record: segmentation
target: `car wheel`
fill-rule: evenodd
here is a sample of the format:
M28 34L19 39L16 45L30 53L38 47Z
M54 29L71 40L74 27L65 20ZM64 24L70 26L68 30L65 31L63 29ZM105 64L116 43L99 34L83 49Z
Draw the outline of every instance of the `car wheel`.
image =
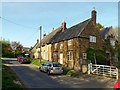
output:
M47 74L50 75L50 71L48 69Z
M42 71L41 68L42 67L39 67L39 71Z

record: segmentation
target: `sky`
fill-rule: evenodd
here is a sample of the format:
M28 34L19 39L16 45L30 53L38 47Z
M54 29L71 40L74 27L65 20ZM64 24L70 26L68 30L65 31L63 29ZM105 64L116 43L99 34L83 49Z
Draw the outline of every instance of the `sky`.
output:
M0 17L0 23L2 22L2 31L0 31L1 36L7 40L14 41L19 41L23 46L28 47L34 46L37 40L38 38L39 40L39 27L42 26L42 34L46 33L47 34L51 32L53 27L55 29L60 26L62 22L66 21L67 25L67 28L71 27L87 19L91 18L91 12L94 6L96 8L97 14L97 24L98 22L101 24L106 27L111 26L113 26L113 28L118 26L118 3L116 2L73 2L43 2L2 2L2 7L0 2L0 8L2 8L2 14L0 13L1 18L2 16L2 20Z

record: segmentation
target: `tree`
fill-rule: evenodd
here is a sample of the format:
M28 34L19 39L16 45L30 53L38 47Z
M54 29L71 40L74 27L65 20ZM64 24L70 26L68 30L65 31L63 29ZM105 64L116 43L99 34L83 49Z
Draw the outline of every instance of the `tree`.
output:
M22 52L23 47L21 43L20 45L20 42L13 41L12 43L11 41L11 46L13 50L15 57L23 53Z
M2 57L13 57L14 55L12 51L12 47L11 49L9 41L7 41L3 40L5 41L0 41L1 44L2 42Z
M20 43L15 41L10 43L11 42L7 41L4 39L5 40L1 40L0 43L2 43L2 57L15 57L21 54L22 54L22 47L23 47Z
M118 61L116 67L117 65L120 69L120 43L119 45L116 49L117 57Z
M105 27L99 23L98 23L96 24L99 29L103 29Z
M107 61L106 56L106 55L105 51L101 50L97 49L99 50L96 50L92 48L87 48L86 52L87 54L87 61L93 63L97 62L95 63L100 64L106 64L106 59Z

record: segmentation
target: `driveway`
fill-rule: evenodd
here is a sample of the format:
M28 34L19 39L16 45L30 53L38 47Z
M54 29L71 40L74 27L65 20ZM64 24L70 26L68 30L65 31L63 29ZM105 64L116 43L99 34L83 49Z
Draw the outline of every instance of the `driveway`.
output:
M17 74L23 82L27 88L113 88L114 85L116 81L116 79L108 78L101 77L99 76L84 74L81 73L79 78L74 78L67 75L51 75L49 76L45 73L39 71L38 67L32 64L20 64L16 61L18 60L11 59L13 60L10 59L6 59L8 60L4 60L9 64L5 64L11 67Z

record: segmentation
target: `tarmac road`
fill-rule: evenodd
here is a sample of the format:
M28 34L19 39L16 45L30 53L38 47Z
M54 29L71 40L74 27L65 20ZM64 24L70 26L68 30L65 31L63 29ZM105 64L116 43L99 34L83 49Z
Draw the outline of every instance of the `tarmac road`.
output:
M45 73L39 71L39 69L32 64L21 64L17 62L17 59L13 59L7 58L8 59L4 59L4 63L5 62L7 66L9 66L14 70L21 80L26 87L27 88L31 89L38 88L67 88L68 86L60 84L60 83L55 80L51 78Z
M50 76L45 73L39 71L38 67L32 64L21 64L17 62L17 59L12 59L6 58L8 59L4 59L4 62L8 63L6 65L11 67L16 73L20 78L23 83L26 87L27 88L31 89L38 88L38 89L41 88L106 88L104 89L108 88L112 90L114 89L112 89L114 85L117 80L115 79L109 78L105 78L98 76L85 74L81 74L79 78L76 78L70 77L66 75L54 75Z

